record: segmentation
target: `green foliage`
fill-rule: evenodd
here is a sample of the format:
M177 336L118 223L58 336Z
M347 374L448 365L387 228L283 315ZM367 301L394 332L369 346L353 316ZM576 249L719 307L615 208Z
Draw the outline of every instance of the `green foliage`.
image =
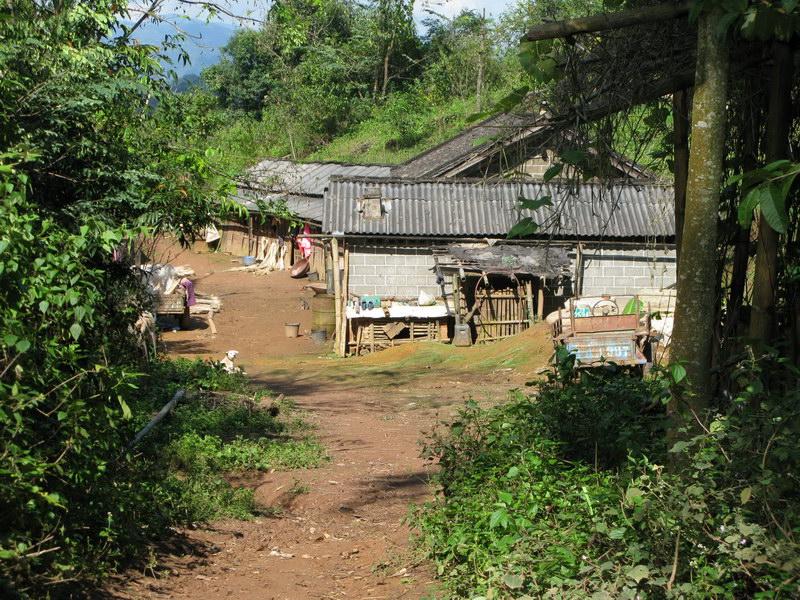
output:
M732 373L738 390L726 412L711 416L710 425L700 433L688 428L665 459L658 427L646 413L632 414L624 405L646 404L651 393L659 399L666 384L635 381L620 375L560 384L544 383L535 398L518 395L508 403L485 411L469 403L446 434L434 434L425 452L440 463L438 499L415 511L414 520L423 544L455 598L621 598L794 597L800 592L795 574L800 566L800 544L795 540L800 523L796 476L800 455L794 442L800 430L798 370L774 355L742 362ZM596 407L600 403L620 420L593 427L592 421L605 418ZM598 440L598 462L586 439ZM595 463L619 465L613 469L596 469ZM630 449L628 463L617 461Z
M78 576L81 566L96 558L99 570L106 565L100 558L111 520L125 528L146 491L132 488L131 479L116 480L111 471L122 444L132 435L129 404L133 373L124 366L132 351L128 329L143 305L138 283L128 269L107 262L123 232L92 224L71 233L26 199L26 178L4 165L0 187L0 228L4 232L0 247L0 315L3 333L0 361L0 506L0 552L4 558L0 578L32 578L44 568L53 582Z
M578 380L562 385L552 380L537 386L536 400L531 404L532 412L528 418L542 436L561 443L566 458L604 467L611 467L623 464L629 455L640 457L646 455L655 460L663 459L666 451L665 444L666 423L664 405L669 396L668 389L661 380L644 380L610 365L604 369L579 371Z
M800 165L787 160L780 160L771 163L762 168L733 177L729 180L729 184L736 184L741 183L744 193L744 197L738 208L738 221L742 227L749 228L753 219L754 210L759 209L761 214L772 229L782 234L786 234L789 226L788 212L786 206L787 200L795 180L800 171Z
M152 48L129 44L117 35L118 5L110 2L64 2L56 12L39 3L21 1L8 4L0 21L0 70L4 74L0 86L0 152L19 156L20 170L28 175L30 198L37 206L59 214L59 220L69 219L75 228L87 216L111 226L147 226L157 231L174 231L182 238L190 238L197 229L212 221L229 188L212 174L211 157L203 150L193 150L181 145L182 120L170 100L172 95L160 75L160 68L151 53Z
M435 106L424 97L412 101L419 107L419 111L409 120L409 124L398 128L397 119L392 115L402 115L394 106L394 95L390 95L384 104L373 109L370 116L362 121L349 132L335 138L328 144L309 155L309 160L336 160L359 163L378 163L393 164L400 163L459 133L467 124L468 116L474 110L475 98L457 99ZM412 146L404 146L396 142L402 139L408 140L409 129L416 135L422 135ZM489 98L490 103L501 92L493 91ZM421 89L412 93L422 93Z
M322 446L312 440L292 441L279 441L263 439L252 440L238 437L226 443L219 436L188 433L176 439L168 449L174 466L183 471L220 471L224 472L281 469L305 468L319 466L325 454Z

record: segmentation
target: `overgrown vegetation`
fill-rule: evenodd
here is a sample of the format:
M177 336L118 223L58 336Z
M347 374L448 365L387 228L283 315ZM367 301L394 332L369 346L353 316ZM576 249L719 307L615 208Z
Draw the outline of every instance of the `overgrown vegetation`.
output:
M69 583L86 584L102 577L125 562L140 559L152 546L170 535L169 527L195 525L223 517L247 519L258 513L251 489L233 487L225 476L241 472L317 467L325 458L325 452L288 402L269 403L263 392L250 389L243 376L225 373L218 365L200 361L159 361L147 376L130 374L118 397L128 414L106 426L106 438L99 438L97 424L90 421L98 415L86 412L86 404L77 403L76 410L85 413L84 432L92 431L98 439L71 446L74 453L91 461L80 471L76 459L63 458L60 485L54 485L53 478L38 478L39 486L33 484L31 476L20 468L3 497L14 503L4 515L3 574L7 589L34 596L46 590L57 591ZM128 446L136 430L140 429L179 387L188 391L172 414L136 447ZM42 468L42 459L30 454L16 458L16 465ZM59 421L75 420L75 416L62 415ZM106 415L114 415L106 407L99 407Z
M406 0L378 0L362 3L345 0L292 0L273 4L259 28L239 30L223 50L222 62L202 72L202 84L182 96L186 105L210 117L214 124L210 139L198 138L199 147L220 148L220 161L239 172L266 156L365 163L398 163L458 133L468 123L468 116L489 109L528 77L518 65L516 43L529 22L590 12L596 5L595 0L529 2L521 1L510 5L504 13L492 19L467 9L450 19L431 11L421 25L413 21L413 3Z
M577 381L543 383L532 397L517 393L508 403L484 411L470 402L449 429L432 435L425 451L440 464L438 499L415 511L420 540L455 598L624 598L795 597L800 591L796 576L800 563L797 469L800 456L793 442L799 432L797 369L772 354L756 361L745 360L735 367L736 391L724 410L713 414L708 429L695 434L690 425L665 454L662 416L669 387L662 378L642 382L622 374L584 375ZM586 410L574 410L578 398L586 398Z
M166 401L176 385L223 389L242 387L207 365L165 364L158 368L143 362L132 326L151 302L135 269L113 256L145 237L168 232L187 242L204 226L228 213L231 179L214 167L214 155L188 141L202 134L204 122L187 118L163 79L152 49L132 44L120 22L122 8L115 2L36 2L20 0L0 6L0 355L0 595L39 597L65 595L71 587L96 582L118 567L146 552L150 543L170 534L169 526L203 521L225 514L244 518L253 510L252 493L232 488L223 478L224 470L315 465L322 459L321 448L254 406L247 415L255 421L248 438L231 438L223 423L242 424L242 408L233 406L208 407L198 387L169 423L135 450L127 448L136 430ZM207 469L182 470L177 451L183 437L196 434L211 440Z

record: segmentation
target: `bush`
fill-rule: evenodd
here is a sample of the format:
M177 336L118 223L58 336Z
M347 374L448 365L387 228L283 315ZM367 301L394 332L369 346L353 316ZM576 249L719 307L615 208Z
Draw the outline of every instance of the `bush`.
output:
M565 457L604 467L613 467L624 463L629 455L639 456L646 455L653 459L663 460L666 449L666 428L665 403L670 392L661 379L645 380L628 373L610 368L599 370L581 370L577 381L563 386L552 380L537 386L537 393L530 417L536 429L543 437L560 442Z
M138 526L131 517L150 495L147 486L137 486L138 467L120 471L120 452L134 432L129 405L132 375L126 364L133 364L135 348L128 328L143 305L138 283L127 268L110 262L111 253L123 233L95 222L71 231L30 203L26 196L27 179L13 175L13 169L0 165L0 292L0 320L3 330L0 348L0 580L20 582L22 592L33 582L50 584L103 572L122 552L117 540L126 529L135 537Z
M708 428L698 433L688 428L680 432L668 459L652 462L647 454L660 455L662 441L648 446L649 416L643 421L631 411L633 435L619 434L626 425L606 421L595 429L588 426L600 403L623 399L622 405L634 406L637 388L645 406L664 389L662 383L630 380L621 375L541 386L539 400L517 395L507 404L483 411L471 402L445 434L433 434L425 453L441 465L439 496L413 514L420 541L455 597L480 598L770 598L799 596L800 557L797 471L800 455L795 442L800 431L798 372L792 367L768 357L739 366L739 391L723 412L710 415ZM587 439L603 442L612 457L634 450L625 464L599 470ZM589 433L571 439L573 425ZM580 412L581 397L587 400L587 412ZM548 439L554 433L563 439Z

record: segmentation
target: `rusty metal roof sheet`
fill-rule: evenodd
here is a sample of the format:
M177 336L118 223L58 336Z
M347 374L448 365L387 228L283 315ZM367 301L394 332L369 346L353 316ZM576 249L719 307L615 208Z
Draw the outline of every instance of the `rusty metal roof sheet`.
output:
M666 238L674 235L673 191L671 186L628 182L613 184L584 183L571 188L565 184L528 181L488 181L441 179L433 180L354 178L335 178L331 180L324 202L322 228L324 232L338 234L396 235L438 237L505 237L509 230L524 217L531 217L540 227L537 235L553 238ZM378 219L366 219L359 211L359 201L365 190L380 191L384 214ZM534 199L550 195L553 204L534 211L519 209L519 197Z

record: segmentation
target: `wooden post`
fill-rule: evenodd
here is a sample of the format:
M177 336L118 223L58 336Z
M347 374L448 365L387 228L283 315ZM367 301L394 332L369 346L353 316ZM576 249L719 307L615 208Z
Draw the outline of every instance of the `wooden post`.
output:
M533 299L533 290L532 292L533 285L532 281L526 281L525 285L526 297L527 304L529 317L529 326L533 326L535 319ZM541 321L541 315L540 318Z
M141 440L144 437L173 409L178 402L185 394L185 390L181 389L176 392L171 400L165 404L162 408L145 427L140 430L135 436L126 449L134 448Z
M248 250L247 255L253 255L253 216L249 214L248 223Z
M460 279L457 273L452 276L453 294L453 305L455 324L459 325L461 321L460 309L461 307L461 296Z
M347 321L346 308L349 298L349 249L343 242L344 248L344 279L342 288L341 313L342 324L341 327L341 334L338 341L341 356L346 356L347 352Z
M542 279L538 288L537 293L537 311L538 317L541 321L544 317L544 282Z
M340 346L341 328L342 318L341 309L342 305L341 300L341 285L339 273L338 242L337 238L331 238L331 246L332 268L334 284L335 306L335 332L337 344L336 345L337 354L341 355L339 352Z

